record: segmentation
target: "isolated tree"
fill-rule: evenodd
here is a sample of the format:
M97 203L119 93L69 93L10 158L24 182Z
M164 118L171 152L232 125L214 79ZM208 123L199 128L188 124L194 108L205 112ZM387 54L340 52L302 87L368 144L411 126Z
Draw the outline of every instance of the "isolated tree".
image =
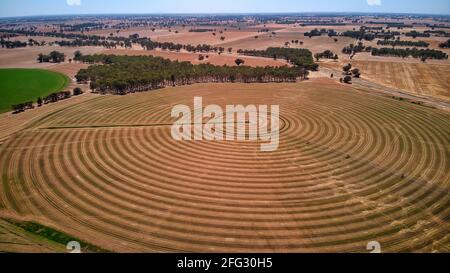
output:
M236 65L239 66L240 66L240 65L245 63L245 61L239 58L235 60Z
M37 61L38 59L39 63L45 62L44 61L44 54L40 53L38 56Z
M347 74L348 74L352 67L352 66L353 65L349 64L343 67L343 71Z
M355 78L359 78L361 74L360 75L360 70L357 68L353 68L355 69L351 70L351 72Z
M83 94L83 92L81 88L77 87L73 89L73 95L76 96Z
M343 82L347 84L350 84L352 79L351 76L348 75L343 78Z
M228 48L229 55L230 53L231 55L233 48L229 47L231 48Z
M56 63L64 62L65 58L65 55L63 53L56 51L52 51L49 55L51 60Z

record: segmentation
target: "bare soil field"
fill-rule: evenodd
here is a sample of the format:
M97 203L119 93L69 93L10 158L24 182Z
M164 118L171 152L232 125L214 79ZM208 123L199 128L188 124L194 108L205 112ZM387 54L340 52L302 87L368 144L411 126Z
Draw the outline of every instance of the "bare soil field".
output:
M200 44L221 45L225 42L231 42L256 36L259 32L253 32L231 31L227 31L222 33L216 32L215 36L210 32L199 33L197 32L186 32L164 36L159 36L154 40L161 42L167 42L196 45ZM223 41L220 39L222 36L226 39Z
M354 39L347 37L337 37L339 42L334 42L334 39L327 36L315 37L310 38L304 36L304 32L296 30L294 31L277 31L275 35L269 33L259 34L256 40L254 36L230 42L224 41L226 42L220 45L226 48L231 47L235 50L242 49L253 49L262 50L271 47L284 47L286 42L290 42L293 40L303 41L303 45L289 45L290 47L297 48L305 48L310 49L313 53L322 52L326 50L331 50L339 55L340 55L343 48L351 43L354 43Z
M0 207L18 215L42 219L65 232L106 249L125 252L225 252L366 252L367 242L374 240L381 242L384 252L449 252L448 220L450 216L450 114L445 112L357 90L325 79L315 79L308 82L292 84L204 84L164 89L126 96L100 96L78 103L76 107L64 107L36 118L0 146L0 171L2 175L2 189L0 193ZM171 108L177 104L192 105L194 96L202 96L204 105L249 104L280 105L280 148L270 153L260 152L260 143L247 141L174 141L170 136Z
M66 56L66 60L73 57L74 51L80 50L84 54L94 54L99 52L103 50L103 48L97 47L89 47L73 48L54 46L41 46L37 47L32 47L9 49L0 48L0 68L46 68L56 65L53 63L38 63L37 58L39 53L47 54L55 50L64 53Z
M146 37L159 42L168 42L186 44L196 45L200 44L219 45L225 42L229 42L252 37L259 34L257 29L248 29L240 31L236 29L227 29L226 32L224 27L210 27L206 26L203 28L216 29L214 37L213 32L189 32L190 29L195 29L195 27L186 26L186 27L160 28L156 28L154 32L151 28L134 28L123 30L119 30L118 34L116 29L97 30L89 32L89 34L94 35L109 36L112 32L113 36L128 37L133 34L137 34L141 37ZM221 36L225 37L225 41L220 40ZM221 30L224 33L220 33Z
M175 35L175 33L173 32L169 32L169 29L162 29L158 28L154 30L153 32L151 28L134 28L130 29L112 29L94 30L89 32L90 35L96 35L108 37L112 33L114 37L129 37L130 35L137 34L141 37L147 37L153 39L155 39L160 36L166 36Z

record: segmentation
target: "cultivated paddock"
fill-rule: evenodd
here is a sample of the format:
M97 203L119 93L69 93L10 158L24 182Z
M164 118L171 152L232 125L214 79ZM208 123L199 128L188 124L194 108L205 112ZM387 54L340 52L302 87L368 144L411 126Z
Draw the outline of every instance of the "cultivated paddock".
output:
M441 99L450 100L450 65L446 64L415 63L382 61L366 61L354 60L349 62L355 67L359 68L362 74L362 78L374 82L405 91L415 95L436 97ZM346 62L321 62L320 65L326 67L342 70L342 67Z
M450 117L448 113L356 90L321 79L314 79L309 82L296 84L243 84L197 85L165 89L122 97L112 96L95 97L42 116L0 145L0 171L1 175L0 208L28 217L41 219L66 232L101 247L117 251L169 252L173 251L218 252L366 252L367 243L374 240L381 243L382 251L448 252L450 244L449 226L450 214ZM260 153L260 142L175 142L170 135L170 126L174 120L170 116L171 107L178 103L191 105L195 95L203 97L203 104L280 104L280 146L277 152Z

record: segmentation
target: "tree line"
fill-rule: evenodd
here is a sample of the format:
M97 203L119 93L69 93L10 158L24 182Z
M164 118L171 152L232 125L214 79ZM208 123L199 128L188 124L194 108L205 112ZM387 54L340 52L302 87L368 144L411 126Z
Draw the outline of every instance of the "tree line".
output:
M26 47L27 45L27 43L26 42L16 41L11 41L5 40L2 38L1 37L0 42L1 48L8 48L6 49L19 48Z
M40 97L37 98L37 106L40 107L44 105L45 104L53 103L70 98L72 94L70 91L63 91L59 92L55 92L48 95L42 98ZM35 107L34 102L32 101L28 101L28 102L16 104L11 106L12 110L13 110L13 114L17 114L25 111L30 109L34 109ZM84 92L78 87L73 90L73 95L73 96L77 96L82 94Z
M358 44L357 45L351 44L350 45L343 48L342 53L351 55L350 58L354 58L353 57L356 53L363 52L371 52L372 48L371 46L367 46L366 48L362 42L358 42Z
M395 36L399 36L401 33L397 31L387 31L383 30L379 31L366 31L370 28L365 27L361 27L360 30L352 30L346 31L341 34L341 36L355 38L353 39L362 40L372 41L376 38L387 40L391 39L395 39Z
M388 48L372 48L372 55L377 56L390 56L406 58L406 57L421 58L422 60L431 59L448 59L448 55L444 52L438 50L428 49L406 48L408 49Z
M82 56L80 59L83 63L94 64L85 69L81 69L75 77L79 83L86 83L90 82L90 88L95 92L103 94L109 93L119 95L124 95L129 93L140 92L157 89L169 86L185 85L197 83L232 83L236 82L249 83L290 82L296 82L298 78L305 79L309 73L305 68L299 67L258 67L254 68L246 66L217 66L209 64L204 64L194 65L189 62L183 62L173 61L159 57L147 56L122 56L98 54Z
M37 59L40 63L47 62L59 63L65 61L65 54L57 51L53 51L48 54L44 54L40 53L37 58Z
M318 61L323 58L324 59L332 59L337 60L339 59L337 54L335 54L330 50L326 50L323 52L314 54L314 58Z
M109 49L113 48L117 48L120 44L120 43L112 41L102 40L89 40L77 39L73 40L64 40L52 42L62 47L74 47L93 46L100 46ZM124 48L125 44L123 44Z
M274 47L270 47L265 50L244 50L240 49L236 52L239 54L250 56L264 57L268 58L272 58L275 60L279 59L283 59L298 67L302 67L308 70L316 71L318 69L318 65L314 61L313 56L311 51L307 49L288 48Z
M17 34L25 36L44 36L57 38L74 39L91 39L104 40L107 38L102 36L94 35L89 35L73 33L64 33L53 31L54 32L35 31L31 30L15 29L0 29L0 32L5 33L13 34Z
M12 105L13 114L17 114L21 112L23 112L29 109L34 109L34 106L32 101L28 101L30 102L21 103L14 105Z
M396 41L388 40L380 40L376 43L379 45L384 46L393 46L393 47L398 46L402 46L421 47L429 47L430 44L424 41L406 41L394 40Z
M324 34L328 35L330 37L336 36L339 34L333 29L328 29L330 30L324 29L314 29L312 30L304 33L304 36L307 37L311 38L315 36L321 36Z
M430 33L420 32L415 31L411 31L406 33L405 32L405 36L414 38L421 37L431 37Z
M107 48L115 48L120 47L127 48L131 48L134 43L140 45L147 50L160 49L165 50L176 51L185 50L189 52L216 52L220 54L225 52L225 48L205 44L196 46L169 42L159 42L153 41L149 38L140 38L138 34L129 35L129 37L114 36L106 37L95 35L90 35L71 33L45 32L30 31L22 30L0 29L0 32L30 36L44 36L62 38L67 40L56 41L52 43L60 46L69 47L96 46L101 46Z
M213 32L217 30L213 29L199 28L198 28L194 29L190 29L189 32L195 32L200 33L209 32Z
M376 38L375 34L371 33L366 33L364 29L362 29L358 31L346 31L342 33L342 36L347 37L349 37L360 40L364 40L371 41L375 39Z

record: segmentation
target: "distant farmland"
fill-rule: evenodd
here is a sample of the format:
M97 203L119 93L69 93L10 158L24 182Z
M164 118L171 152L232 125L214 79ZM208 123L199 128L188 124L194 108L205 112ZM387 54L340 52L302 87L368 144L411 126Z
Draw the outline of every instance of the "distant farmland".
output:
M0 69L0 113L11 110L11 105L22 103L29 101L36 101L38 97L43 97L53 92L60 91L66 87L70 81L68 77L62 74L46 70L32 69Z

